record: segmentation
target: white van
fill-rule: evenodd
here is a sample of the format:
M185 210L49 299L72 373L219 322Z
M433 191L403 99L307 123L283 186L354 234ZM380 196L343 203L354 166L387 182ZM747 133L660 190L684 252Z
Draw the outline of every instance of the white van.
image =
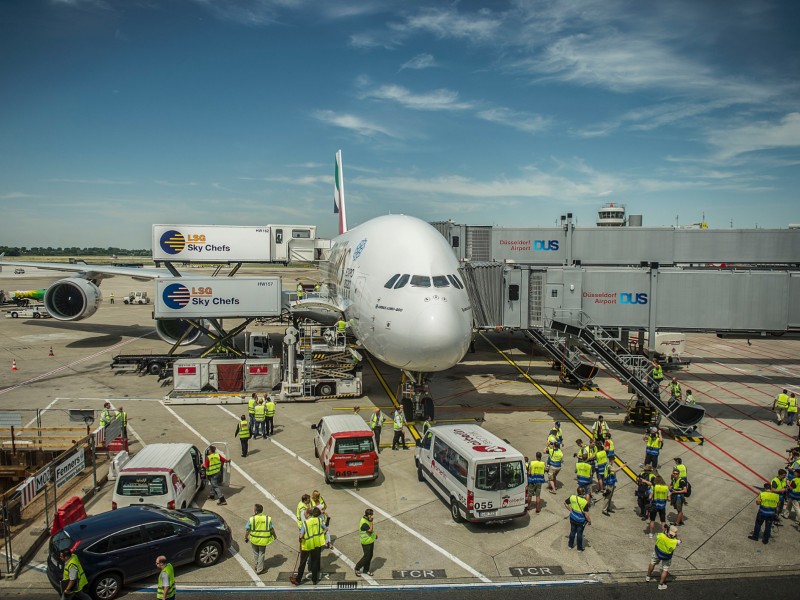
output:
M524 456L504 441L479 426L473 424L433 426L416 448L415 459L419 481L428 481L436 492L449 504L453 521L487 522L512 519L526 514L527 490Z
M112 499L112 509L143 503L153 504L170 509L185 508L189 506L197 492L205 485L199 474L202 463L200 451L194 445L183 443L149 444L127 462L119 472Z

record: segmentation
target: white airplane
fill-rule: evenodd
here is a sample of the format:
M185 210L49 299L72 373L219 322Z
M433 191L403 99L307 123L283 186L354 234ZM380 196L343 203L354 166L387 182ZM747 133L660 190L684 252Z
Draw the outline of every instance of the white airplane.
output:
M374 218L348 231L345 207L340 150L336 155L335 184L335 210L339 215L339 236L334 238L328 262L321 267L321 278L328 292L324 297L304 299L293 303L291 309L298 317L313 316L319 320L344 318L361 348L386 364L403 371L403 406L407 417L433 415L433 403L429 389L429 374L451 368L463 358L471 342L473 318L471 305L465 288L458 275L458 261L444 237L428 223L406 215L388 215ZM105 277L123 275L143 279L174 276L164 270L7 261L7 264L77 272L75 276L57 281L48 288L44 298L45 305L54 318L67 321L85 318L94 314L102 300L98 284ZM172 344L181 337L187 324L177 320L157 320L158 335ZM197 331L184 339L184 343L193 343L201 333Z

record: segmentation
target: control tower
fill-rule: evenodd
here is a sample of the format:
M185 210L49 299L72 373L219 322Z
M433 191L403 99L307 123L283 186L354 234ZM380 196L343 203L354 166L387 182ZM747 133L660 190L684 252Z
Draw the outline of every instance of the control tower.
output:
M626 225L625 206L621 204L607 203L600 208L598 212L598 218L596 224L599 227L621 227Z

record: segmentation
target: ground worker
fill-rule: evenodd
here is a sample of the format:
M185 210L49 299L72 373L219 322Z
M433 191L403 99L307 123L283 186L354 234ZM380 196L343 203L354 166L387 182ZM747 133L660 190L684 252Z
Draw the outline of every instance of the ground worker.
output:
M574 459L579 457L588 462L589 458L589 449L580 438L576 440L576 444L578 447L578 451L572 455Z
M117 410L116 418L120 421L121 431L121 436L124 440L128 438L127 425L127 414L121 405Z
M789 400L787 389L783 389L781 393L776 396L771 409L774 410L777 417L777 424L781 425L786 418Z
M535 512L540 514L541 504L541 490L542 486L545 482L545 464L542 458L542 452L536 452L536 458L528 463L528 501L527 510L531 509L531 501L535 496Z
M654 483L655 477L652 471L652 465L644 465L643 470L637 477L637 489L635 493L640 511L642 521L646 521L648 517L648 512L647 507L651 493L651 489Z
M647 573L646 580L648 582L652 581L652 574L656 565L661 562L661 576L660 574L658 589L663 590L667 589L666 580L674 551L681 542L677 537L678 530L676 526L671 526L665 529L665 533L659 533Z
M670 505L677 511L676 526L682 526L684 518L683 511L685 496L688 490L687 481L680 476L680 472L676 466L672 473L669 493Z
M650 501L652 505L649 514L650 523L648 527L649 537L654 538L655 523L656 515L658 516L663 528L665 526L666 520L666 506L669 495L669 488L666 484L665 480L660 476L656 476L653 486L651 490Z
M157 582L157 600L169 600L175 598L176 594L176 589L173 566L167 560L165 556L161 555L156 558L156 566L160 571Z
M557 435L558 431L555 427L550 430L550 431L548 435L547 442L548 446L550 446L556 443L558 443L558 439Z
M425 419L423 423L422 432L422 438L424 439L432 434L428 432L432 426L431 418L429 414Z
M563 432L561 427L561 423L557 421L554 422L554 427L557 441L563 448Z
M680 384L676 378L672 378L670 385L670 389L671 399L676 402L682 402L682 390Z
M609 432L609 428L602 415L599 415L597 419L593 425L591 429L592 435L594 440L602 440L605 438L605 434Z
M757 514L753 533L747 537L758 542L762 525L764 526L763 544L768 544L773 523L778 513L778 507L780 499L779 495L770 483L764 483L764 490L760 492L756 502L759 507Z
M663 437L659 428L651 427L648 433L643 436L643 439L646 443L646 453L644 461L645 465L651 464L654 470L657 470L660 451L663 446Z
M790 426L794 423L797 416L797 408L798 410L796 394L793 391L788 398L787 415L786 424Z
M216 447L212 445L209 446L207 455L203 465L207 477L211 487L210 499L217 499L217 505L223 505L227 504L221 489L222 465L229 461L225 457L218 453Z
M596 444L595 447L595 461L594 472L595 472L598 485L598 493L604 493L604 484L606 473L606 467L609 463L607 453L604 446Z
M251 432L251 434L255 433L255 407L257 403L258 399L258 395L254 392L251 397L248 401L248 407L249 421Z
M402 443L403 449L406 450L408 449L405 438L404 429L406 422L404 414L400 408L396 408L393 415L393 423L394 435L392 445L392 450L398 450L398 444Z
M612 500L617 480L616 473L624 468L622 466L613 469L610 463L606 463L604 470L604 480L603 503L602 514L609 517L612 510Z
M88 584L88 580L77 555L73 554L70 548L65 548L59 552L59 556L64 565L62 579L62 598L82 600L91 600L91 597L83 590Z
M303 299L305 294L304 289L302 283L298 282L296 289L297 294L297 298L298 300L302 300Z
M557 476L561 469L563 461L563 452L558 442L547 448L548 458L547 468L549 473L549 492L552 494L556 494L557 490Z
M112 291L109 296L110 305L111 303L113 306L115 299L114 294Z
M247 457L248 449L249 440L251 436L249 423L245 415L242 415L239 423L236 428L235 437L239 438L241 445L241 457Z
M363 571L368 576L374 575L370 569L374 551L375 542L378 536L374 531L373 509L367 508L363 516L360 521L359 528L360 540L362 548L363 556L355 565L355 575L360 578Z
M779 496L779 501L774 522L775 525L781 525L780 520L781 515L784 513L784 508L787 504L786 500L787 476L787 471L784 469L779 469L776 477L773 478L770 483L772 490L776 492Z
M336 329L337 333L338 334L342 336L346 335L346 331L348 326L347 320L346 322L343 318L341 318L337 321L336 325Z
M790 518L792 512L794 512L794 516L797 524L800 528L800 467L797 467L791 470L790 477L793 472L794 477L787 481L786 491L787 493L787 500L784 515L786 519Z
M322 519L326 527L330 525L331 518L328 512L328 505L318 490L313 490L311 496L311 504L312 508L318 508ZM326 547L332 550L333 546L330 539L330 532L326 531Z
M113 418L113 410L111 406L110 402L104 402L103 409L100 415L100 425L104 427L108 426L111 422Z
M686 391L685 400L685 404L690 405L695 405L696 403L691 390L687 389Z
M605 434L604 447L606 451L607 457L609 462L613 462L615 459L615 447L614 442L612 438L611 432L610 431Z
M380 408L376 407L370 417L369 426L373 433L375 438L376 451L380 454L381 450L380 446L381 444L381 432L384 420L384 416Z
M325 543L325 535L327 528L320 516L320 508L314 507L309 516L301 525L299 538L301 549L297 574L289 578L292 584L299 585L302 581L307 561L312 582L318 584L321 565L321 550Z
M577 536L578 551L584 551L583 540L583 531L586 525L591 525L591 520L588 513L589 507L589 498L586 494L585 488L578 486L576 494L571 496L564 501L565 506L569 511L570 531L568 544L569 548L574 548Z
M688 481L688 474L687 467L683 463L681 457L675 457L674 459L675 465L674 469L676 469L682 479Z
M263 400L259 399L256 403L254 416L255 422L255 426L253 435L254 439L260 437L266 438L266 432L265 428L266 422L266 409Z
M296 511L297 524L298 528L302 527L302 524L305 519L305 515L304 514L306 510L310 510L312 507L310 494L303 494L300 501L297 506Z
M247 521L244 541L251 544L256 570L256 574L261 575L264 571L264 562L266 546L277 539L277 535L272 524L271 517L263 515L263 506L260 504L254 504L254 515Z
M651 381L651 386L657 393L663 379L663 369L657 361L653 361L652 364L653 366L650 377Z
M264 400L265 422L264 429L266 439L274 434L274 418L276 410L276 405L271 396L266 393Z
M577 485L585 489L587 495L587 499L591 502L592 469L591 464L587 462L583 457L579 456L575 469L577 481Z

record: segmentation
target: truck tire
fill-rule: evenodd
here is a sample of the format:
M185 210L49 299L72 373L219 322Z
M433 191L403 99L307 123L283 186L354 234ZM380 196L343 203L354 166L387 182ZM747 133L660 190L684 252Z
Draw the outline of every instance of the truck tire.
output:
M320 383L317 387L317 396L331 396L335 395L335 383Z
M36 319L40 318L41 316L42 315L38 312L34 312L33 314L33 318Z
M131 303L128 301L130 300L126 298L126 299L123 300L123 303L127 305L127 304Z
M148 364L147 369L148 374L152 375L156 375L160 374L161 370L161 364L156 362L152 362Z
M421 465L417 461L417 473L418 481L423 482L424 482L424 477L422 471Z
M19 316L19 315L16 311L12 311L14 312L11 312L11 317L14 318L18 318Z
M450 510L452 519L457 523L463 522L463 518L460 513L456 499L451 497Z

